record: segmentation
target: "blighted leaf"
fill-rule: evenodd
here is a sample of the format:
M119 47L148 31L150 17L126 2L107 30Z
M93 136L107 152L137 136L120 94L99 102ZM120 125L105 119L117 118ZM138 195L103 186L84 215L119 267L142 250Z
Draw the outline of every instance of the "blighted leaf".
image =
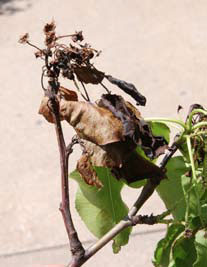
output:
M72 90L70 90L61 86L59 88L59 92L61 96L62 97L66 100L69 101L78 101L78 96L76 92Z
M181 176L188 171L188 169L182 157L180 156L176 156L178 157L174 157L169 160L166 167L167 171L167 175L168 179L163 180L157 188L156 190L163 201L167 209L171 211L173 216L176 220L184 220L185 216L186 205L184 193L182 187L181 180Z
M99 101L98 105L104 107L112 112L115 117L119 119L122 123L123 127L123 136L132 138L135 142L138 142L138 138L139 138L138 133L135 131L139 129L136 126L135 115L128 110L126 103L122 97L118 95L113 94L105 94L101 96L101 101Z
M48 97L44 97L41 102L40 107L38 113L44 116L47 121L51 123L54 123L54 121L52 113L49 107L48 101L49 103L49 99Z
M175 240L184 230L184 225L178 224L173 224L168 227L167 232L164 238L159 241L157 245L156 249L154 253L154 257L153 262L154 266L159 267L167 267L169 266L170 258L170 254L172 245Z
M196 233L195 240L195 245L197 257L195 263L194 262L193 267L206 267L207 259L207 242L206 231L202 230Z
M141 95L133 84L125 82L125 81L117 79L109 75L105 75L105 76L111 83L116 85L126 93L128 94L137 101L137 105L142 105L143 107L146 103L146 98L142 95Z
M83 153L83 154L79 160L78 159L77 165L77 169L79 172L81 176L87 184L98 187L98 188L102 187L102 184L98 178L98 177L95 171L92 166L89 154L87 153Z
M151 129L150 130L150 125L141 118L140 113L133 105L128 102L125 102L121 96L112 94L104 94L98 104L99 106L104 107L111 111L115 117L122 121L123 129L123 136L132 140L136 144L141 145L147 156L152 159L155 158L164 153L166 148L168 148L167 142L163 137L158 135L154 136ZM162 132L159 126L154 125L158 132Z
M89 84L87 83L97 84L101 83L104 77L104 73L89 65L90 66L82 66L74 65L74 72L76 75L79 81L83 82L84 83Z
M151 159L157 158L159 156L164 153L167 148L168 148L168 144L164 137L162 136L155 136L153 135L151 130L149 124L143 120L140 120L141 128L140 132L141 136L142 143L141 144L142 148L147 156Z
M61 98L60 105L60 113L61 117L65 120L72 126L73 126L80 138L87 140L99 145L104 145L122 140L122 126L120 121L114 117L112 113L105 109L98 107L95 105L90 103L73 101L66 101ZM50 110L48 106L48 98L44 97L41 104L39 112L41 114L50 122L51 122L52 115Z
M98 189L96 187L92 187L86 184L80 176L77 170L70 174L70 177L74 179L78 182L81 192L76 197L76 208L79 214L84 222L88 228L96 237L100 238L106 233L115 225L127 215L128 209L126 205L123 201L121 197L121 191L123 187L123 183L121 181L117 181L111 174L110 170L108 168L98 167L94 167L97 174L103 186L102 188ZM114 244L113 246L116 252L124 245L128 243L129 236L131 232L131 228L127 228L117 235L114 239Z
M123 178L123 179L127 181L128 184L144 179L157 178L161 178L165 176L164 170L163 170L154 164L147 160L141 156L135 151L128 156L123 165L121 168L115 168L115 166L112 170L115 176L119 179Z

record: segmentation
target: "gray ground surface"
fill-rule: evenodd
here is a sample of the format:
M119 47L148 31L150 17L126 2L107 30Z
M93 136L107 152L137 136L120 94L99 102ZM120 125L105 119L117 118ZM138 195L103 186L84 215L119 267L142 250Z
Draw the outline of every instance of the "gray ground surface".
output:
M1 77L0 81L1 147L0 161L1 165L0 185L1 189L0 214L0 267L22 267L40 263L60 263L64 264L68 262L67 240L61 216L58 210L60 198L60 184L59 161L54 129L37 112L42 94L40 86L41 62L34 58L32 48L19 45L17 41L21 34L29 32L32 40L41 46L43 40L42 29L45 23L55 18L59 34L72 33L76 30L83 30L86 41L90 42L94 47L103 51L102 55L96 60L96 66L102 70L113 75L134 83L148 99L147 106L140 109L144 117L161 116L177 116L176 111L178 104L187 109L191 103L206 104L207 64L207 18L206 14L207 2L203 0L164 1L160 0L130 1L117 0L113 1L98 1L92 0L84 1L32 0L8 1L0 1L0 38L1 44L0 55ZM120 254L113 256L109 245L105 248L86 264L86 266L117 266L123 267L130 266L152 266L151 260L156 242L164 235L164 228L160 226L148 227L142 227L134 228L134 234L128 246L123 248ZM142 213L159 213L165 209L155 193L150 201L143 207ZM73 206L73 216L82 240L88 245L94 238L87 230L76 213ZM130 206L137 195L137 190L123 191L123 197ZM103 89L91 86L90 91L94 98L99 97ZM72 158L71 171L75 166L75 161L80 152L76 151ZM73 134L72 129L65 125L66 134L69 139ZM71 192L73 200L76 190L76 184L71 181ZM62 81L69 88L69 83Z

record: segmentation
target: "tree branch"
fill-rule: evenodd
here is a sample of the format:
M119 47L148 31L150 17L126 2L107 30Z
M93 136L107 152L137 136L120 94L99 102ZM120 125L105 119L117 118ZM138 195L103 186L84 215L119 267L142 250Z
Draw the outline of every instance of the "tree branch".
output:
M56 96L55 91L50 86L47 91L47 95L49 95L49 105L51 109L53 116L58 144L60 156L61 176L61 182L62 200L60 206L60 210L62 214L66 230L68 235L72 256L75 260L75 262L79 262L79 259L83 257L85 251L79 239L72 220L70 209L69 197L68 170L68 160L69 156L72 151L72 147L77 141L73 140L70 145L66 148L64 137L60 120L59 109L59 102ZM72 265L73 267L78 266L76 265Z

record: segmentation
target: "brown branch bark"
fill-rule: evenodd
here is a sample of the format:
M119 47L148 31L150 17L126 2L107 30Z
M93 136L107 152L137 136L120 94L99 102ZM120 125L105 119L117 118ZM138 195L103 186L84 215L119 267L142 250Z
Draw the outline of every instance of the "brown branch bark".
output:
M55 124L55 127L58 144L60 156L61 176L61 186L62 200L60 206L60 210L62 214L65 226L69 240L72 257L74 261L73 267L78 266L77 264L83 256L85 251L78 237L78 235L75 229L72 218L70 210L69 196L68 169L68 159L70 154L72 150L73 141L70 146L66 148L64 137L60 120L59 109L59 103L53 90L49 87L47 94L49 95L49 105L52 111L53 116Z

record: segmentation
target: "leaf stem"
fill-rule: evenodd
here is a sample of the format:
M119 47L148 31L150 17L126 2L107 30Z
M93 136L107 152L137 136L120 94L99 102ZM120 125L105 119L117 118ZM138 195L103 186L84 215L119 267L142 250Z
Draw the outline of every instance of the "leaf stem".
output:
M205 114L203 115L207 115L207 111L202 109L194 109L190 114L188 119L188 123L187 121L189 129L190 129L194 128L192 126L192 120L194 115L200 113Z
M180 126L185 130L186 130L186 126L184 122L180 120L167 118L157 117L153 118L153 117L151 118L145 118L144 120L148 122L154 121L161 122L167 122L179 125Z
M207 122L200 122L198 123L193 126L192 125L192 129L193 131L199 128L203 127L207 127Z

